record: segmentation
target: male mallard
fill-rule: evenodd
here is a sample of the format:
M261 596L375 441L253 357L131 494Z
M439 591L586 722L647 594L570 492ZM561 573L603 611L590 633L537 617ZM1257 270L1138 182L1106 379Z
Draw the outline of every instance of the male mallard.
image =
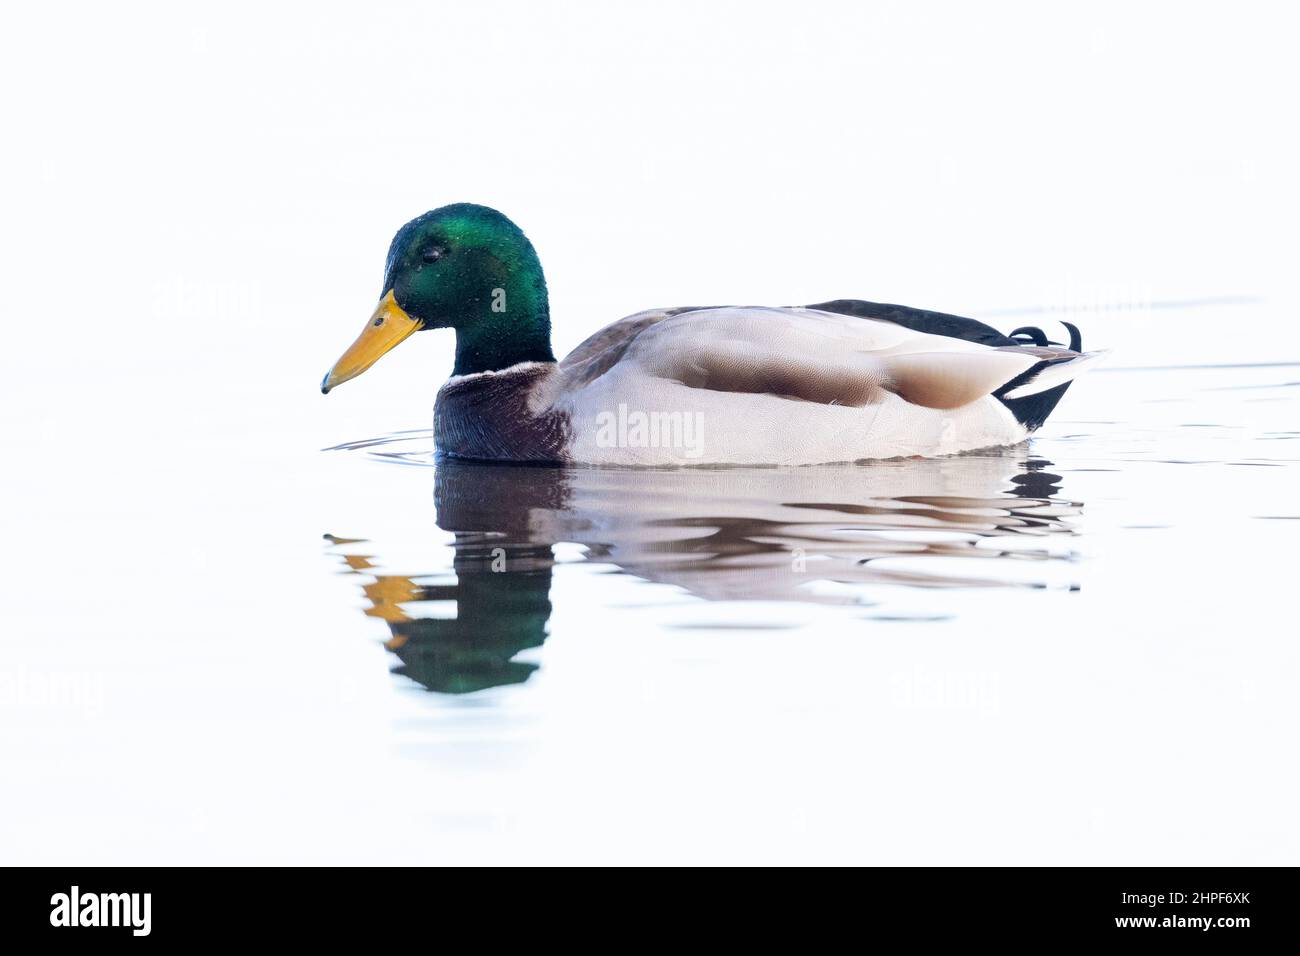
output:
M551 349L547 290L539 258L521 229L490 207L457 203L428 212L400 228L389 247L382 299L360 336L323 379L323 393L358 375L414 331L450 327L456 330L455 370L435 399L435 441L443 453L472 459L622 465L729 464L805 464L947 454L1017 443L1042 424L1073 378L1100 353L1080 353L1079 332L1070 325L1071 348L1053 348L1039 329L1021 329L1009 337L974 319L847 299L803 307L715 307L648 310L607 325L557 363Z

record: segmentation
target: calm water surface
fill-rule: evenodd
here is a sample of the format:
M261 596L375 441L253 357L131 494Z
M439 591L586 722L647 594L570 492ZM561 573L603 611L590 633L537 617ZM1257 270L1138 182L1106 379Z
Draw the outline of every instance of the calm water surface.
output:
M6 841L13 859L454 861L799 859L892 862L1265 862L1295 859L1297 790L1293 548L1299 542L1300 366L1103 371L1082 381L1062 416L1026 446L963 457L790 469L603 470L515 467L435 459L423 428L300 451L245 435L249 466L199 478L175 446L146 480L83 471L75 504L18 521L27 585L11 599L5 749L16 782ZM79 547L41 550L56 532L46 521L61 521Z

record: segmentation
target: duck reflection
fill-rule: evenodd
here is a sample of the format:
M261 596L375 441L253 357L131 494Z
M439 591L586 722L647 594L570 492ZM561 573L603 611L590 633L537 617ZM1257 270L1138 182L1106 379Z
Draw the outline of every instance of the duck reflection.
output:
M439 575L406 576L375 573L372 556L355 552L339 554L349 571L374 578L361 586L369 605L364 614L385 620L392 635L384 644L402 662L393 672L411 678L430 690L457 694L526 681L538 665L514 659L520 652L542 645L552 608L549 596L554 558L550 541L532 531L533 515L561 512L568 493L559 470L489 465L465 469L457 462L438 469L434 495L440 529L454 533L451 583L421 583L421 579ZM409 606L421 602L451 602L455 616L415 616ZM340 551L368 541L325 536Z
M587 560L613 565L620 572L675 587L709 601L803 601L862 605L874 586L947 587L1044 586L1023 573L1026 563L1066 559L1079 504L1059 497L1061 477L1048 471L1051 463L1012 452L1004 454L805 468L644 470L572 469L439 460L435 468L436 525L453 536L451 570L412 576L381 573L374 550L364 540L325 536L349 572L364 577L365 614L385 621L391 633L386 645L402 663L395 670L433 691L457 694L526 681L538 665L517 659L522 652L543 645L551 612L550 591L558 543L579 544ZM418 453L372 449L372 453L410 463Z

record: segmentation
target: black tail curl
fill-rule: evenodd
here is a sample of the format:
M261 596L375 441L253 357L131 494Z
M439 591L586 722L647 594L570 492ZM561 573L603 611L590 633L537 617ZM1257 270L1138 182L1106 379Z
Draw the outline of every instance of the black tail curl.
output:
M1047 339L1046 333L1040 328L1033 326L1023 326L1012 331L1009 336L1019 344L1035 345L1040 347L1055 346L1062 346L1066 344ZM1072 323L1062 321L1061 323L1069 332L1070 340L1067 347L1073 351L1078 352L1082 351L1081 331Z

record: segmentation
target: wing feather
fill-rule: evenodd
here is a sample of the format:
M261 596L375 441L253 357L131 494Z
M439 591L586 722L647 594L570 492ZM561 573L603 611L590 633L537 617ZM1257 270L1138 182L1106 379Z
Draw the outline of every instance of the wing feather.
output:
M932 409L954 409L992 394L1039 365L1079 358L1068 350L1002 345L1008 338L981 343L982 334L967 337L921 331L897 320L896 307L867 304L872 310L828 311L817 308L724 307L652 310L627 317L595 333L560 363L564 390L582 389L613 369L711 391L768 395L792 400L860 407L882 401L890 392L913 404ZM1038 375L1036 392L1068 376L1064 369ZM931 328L936 318L955 321L958 317L924 313Z

